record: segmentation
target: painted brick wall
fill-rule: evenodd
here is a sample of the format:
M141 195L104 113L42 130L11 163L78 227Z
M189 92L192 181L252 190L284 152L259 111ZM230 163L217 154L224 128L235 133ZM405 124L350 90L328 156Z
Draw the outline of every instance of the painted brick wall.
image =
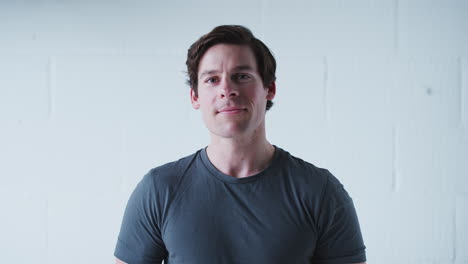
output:
M327 168L342 181L355 202L367 248L368 263L449 264L468 263L468 2L463 0L351 0L282 1L278 0L200 1L44 1L0 1L0 247L2 262L51 264L74 263L114 263L113 251L127 199L138 181L151 168L192 153L208 143L209 138L200 116L190 105L184 72L186 49L200 36L218 24L242 24L247 26L271 48L278 60L276 104L267 115L267 134L271 142L318 166Z

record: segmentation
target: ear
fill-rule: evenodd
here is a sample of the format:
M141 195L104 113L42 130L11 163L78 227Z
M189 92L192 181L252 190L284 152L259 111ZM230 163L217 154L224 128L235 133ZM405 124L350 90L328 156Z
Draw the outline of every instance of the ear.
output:
M276 90L276 86L275 82L273 82L271 83L266 88L268 93L267 94L267 98L265 99L269 100L273 100L274 96L275 98Z
M194 89L191 88L190 91L190 95L192 106L194 109L198 110L200 107L200 105L198 101L198 97L199 96L195 95Z

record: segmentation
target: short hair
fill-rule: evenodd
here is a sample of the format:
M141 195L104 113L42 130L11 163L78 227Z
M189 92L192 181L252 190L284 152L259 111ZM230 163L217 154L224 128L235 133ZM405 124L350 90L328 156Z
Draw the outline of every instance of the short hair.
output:
M193 89L196 95L198 96L198 73L200 60L208 49L217 44L224 44L245 45L251 48L255 57L258 71L262 79L263 85L266 87L276 80L276 62L274 56L265 44L254 36L248 28L238 25L222 25L214 28L213 30L199 38L196 42L193 43L188 50L186 63L188 72L188 78L187 82L191 89ZM271 100L267 100L266 110L268 110L272 107L273 103Z

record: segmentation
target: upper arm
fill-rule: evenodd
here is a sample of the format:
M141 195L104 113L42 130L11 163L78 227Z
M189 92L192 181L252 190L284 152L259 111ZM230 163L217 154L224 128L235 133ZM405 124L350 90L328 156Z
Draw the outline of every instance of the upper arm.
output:
M142 262L145 263L161 263L167 254L167 253L159 226L159 211L158 194L151 176L151 174L147 174L138 184L130 197L126 207L122 221L121 228L118 237L117 244L113 255L118 259L117 263L121 264L120 259L124 259L130 263Z
M116 259L116 264L128 264L124 262L117 258Z
M360 264L365 263L366 259L365 254L365 249L355 208L351 198L342 185L335 177L330 174L322 201L321 210L318 220L318 238L314 254L314 260L318 263L326 263L330 262L343 263L353 263Z

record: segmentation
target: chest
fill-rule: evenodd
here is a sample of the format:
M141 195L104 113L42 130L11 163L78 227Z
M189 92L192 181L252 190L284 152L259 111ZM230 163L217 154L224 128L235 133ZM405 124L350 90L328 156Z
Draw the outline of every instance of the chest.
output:
M292 263L291 260L298 259L293 263L300 263L313 255L317 237L307 204L300 193L294 193L290 190L247 188L233 188L223 185L208 188L202 193L199 188L186 190L170 208L162 230L164 242L169 253L168 263L201 263L209 258L214 263Z

